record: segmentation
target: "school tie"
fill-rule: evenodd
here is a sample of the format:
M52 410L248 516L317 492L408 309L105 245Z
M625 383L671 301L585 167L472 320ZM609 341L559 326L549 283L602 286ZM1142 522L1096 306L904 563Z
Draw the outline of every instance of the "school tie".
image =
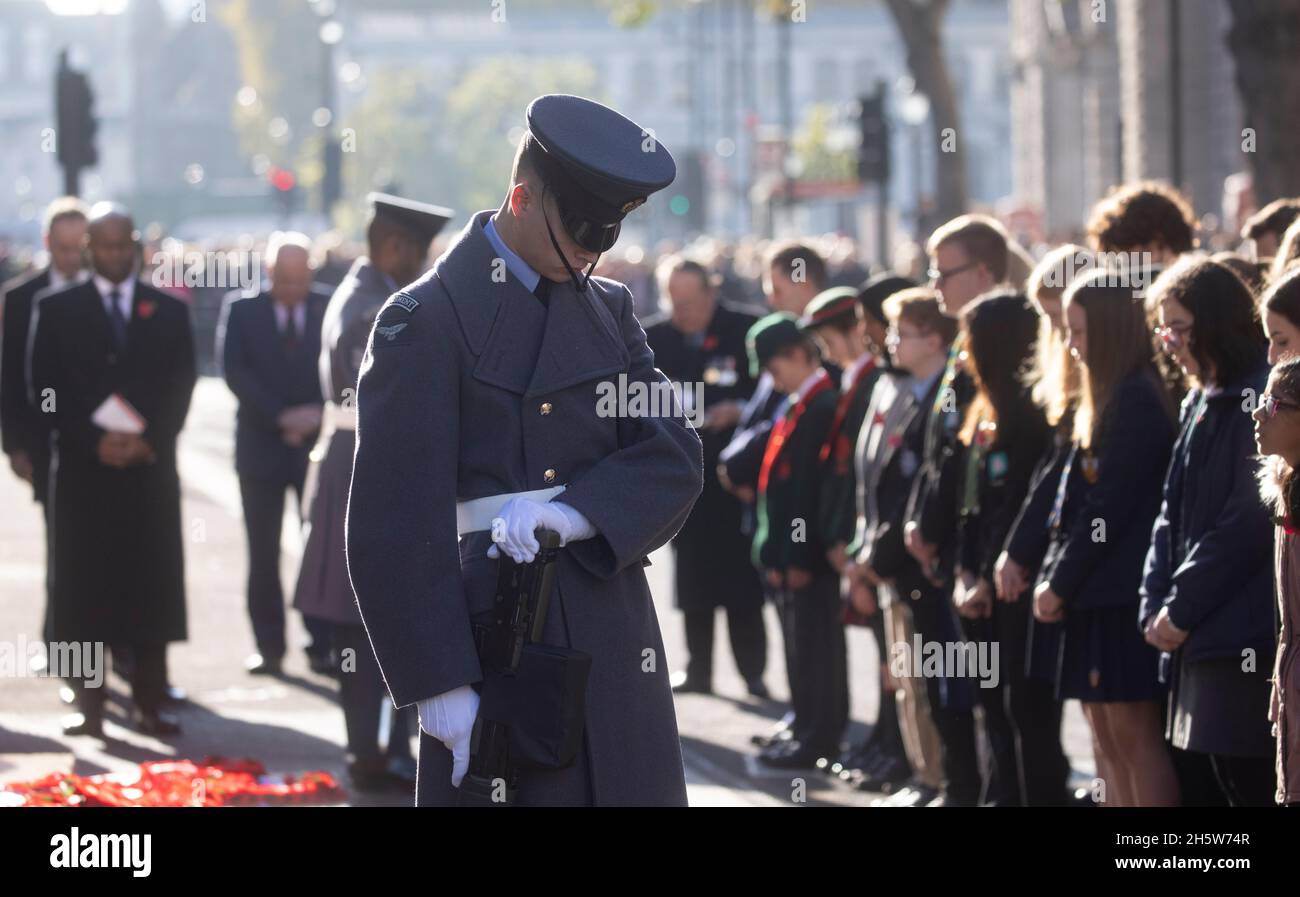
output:
M124 347L126 340L127 323L120 306L121 292L115 287L109 294L109 317L115 348L120 351Z

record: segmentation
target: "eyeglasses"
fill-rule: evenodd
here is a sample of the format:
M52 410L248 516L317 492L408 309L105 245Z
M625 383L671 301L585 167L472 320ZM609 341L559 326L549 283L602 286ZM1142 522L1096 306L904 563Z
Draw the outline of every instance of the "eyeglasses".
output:
M978 265L978 261L970 261L970 262L947 271L942 271L937 268L930 268L927 273L930 280L933 284L938 285L955 276Z
M1271 419L1275 417L1281 408L1300 409L1300 404L1279 399L1268 393L1264 393L1259 398L1259 407L1263 412L1266 418Z
M926 334L918 332L904 333L894 326L890 326L886 332L885 340L887 345L896 345L907 339L916 339L924 337Z
M1152 329L1157 338L1167 345L1177 345L1182 343L1191 332L1191 325L1177 323L1164 326L1158 326Z

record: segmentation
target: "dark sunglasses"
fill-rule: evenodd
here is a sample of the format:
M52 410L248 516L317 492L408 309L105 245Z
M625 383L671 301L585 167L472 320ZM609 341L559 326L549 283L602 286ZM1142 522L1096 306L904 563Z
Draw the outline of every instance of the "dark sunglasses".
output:
M975 267L980 262L974 261L970 262L947 271L942 271L937 268L930 268L927 273L931 282L937 285L943 283L948 279Z

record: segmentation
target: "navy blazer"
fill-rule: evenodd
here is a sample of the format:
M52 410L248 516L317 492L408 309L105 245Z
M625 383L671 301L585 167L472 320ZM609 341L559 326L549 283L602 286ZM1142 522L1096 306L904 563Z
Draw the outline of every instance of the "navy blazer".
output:
M294 480L302 478L314 439L308 437L300 447L291 447L282 440L276 417L288 407L304 404L323 404L318 363L323 315L330 297L313 289L307 298L306 323L295 350L289 352L282 342L269 291L248 298L235 291L225 297L217 330L217 352L226 382L239 401L236 422L235 464L240 476Z
M1066 603L1067 612L1138 604L1144 561L1153 523L1160 510L1162 477L1167 467L1175 432L1160 392L1164 387L1153 367L1129 373L1117 384L1104 415L1095 445L1095 466L1090 477L1088 455L1075 444L1062 473L1063 501L1041 575Z
M1139 622L1143 623L1165 606L1174 625L1190 633L1181 649L1184 659L1239 657L1247 647L1271 655L1276 643L1273 616L1273 549L1271 516L1259 497L1256 476L1256 456L1249 398L1263 393L1269 368L1263 363L1254 372L1202 402L1203 391L1194 389L1182 404L1180 431L1164 484L1164 499L1146 558Z

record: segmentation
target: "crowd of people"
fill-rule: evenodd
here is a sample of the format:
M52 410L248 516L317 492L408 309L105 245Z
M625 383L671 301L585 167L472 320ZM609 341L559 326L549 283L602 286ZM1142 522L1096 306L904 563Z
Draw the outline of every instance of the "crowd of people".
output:
M1251 805L1300 802L1300 678L1293 635L1300 612L1300 485L1300 200L1277 200L1247 222L1239 252L1199 250L1193 210L1174 189L1147 181L1118 188L1093 208L1085 245L1048 246L1036 262L991 216L968 214L938 227L923 248L929 270L865 270L844 240L713 244L648 260L612 259L598 272L636 282L655 364L676 383L702 385L694 420L703 444L704 492L672 545L689 655L673 679L677 692L711 692L715 609L725 607L731 647L750 694L768 699L764 603L778 609L791 708L776 729L754 736L760 762L781 769L821 768L893 805ZM186 636L176 445L197 373L190 303L144 282L140 239L126 209L58 201L45 219L49 265L5 286L0 428L11 467L44 505L51 553L46 641L107 641L131 679L142 731L175 735L164 647ZM385 197L375 201L365 253L324 292L309 239L282 233L266 247L266 283L222 299L213 352L239 406L235 453L248 536L248 610L257 650L247 671L279 676L286 643L278 542L286 493L303 503L308 545L292 602L308 620L312 668L330 674L349 652L362 675L341 677L352 777L361 788L411 782L410 707L380 733L382 682L349 586L341 539L356 422L350 403L374 315L387 296L418 276L446 211ZM1084 795L1074 795L1060 731L1063 701L1079 700L1090 728L1097 776ZM68 735L101 734L102 692L70 678ZM845 626L870 628L881 660L873 681L850 684ZM879 713L865 742L845 749L850 687L877 690ZM140 427L107 432L99 416L117 395Z
M1273 201L1247 221L1238 252L1198 249L1195 215L1184 197L1166 185L1143 181L1118 187L1095 205L1086 224L1088 245L1050 246L1035 264L994 218L971 213L944 224L929 237L927 283L882 270L856 287L832 286L817 248L797 241L769 248L762 282L769 314L721 300L719 274L685 256L667 257L657 271L665 312L645 326L659 365L676 382L705 384L699 426L705 447L706 491L675 544L679 603L684 611L690 658L673 681L676 691L710 693L713 608L725 606L735 660L753 696L766 696L761 607L771 600L780 617L791 707L775 730L754 737L760 762L777 769L819 768L864 790L887 792L880 805L1261 805L1296 802L1300 793L1299 681L1293 632L1300 609L1295 467L1300 457L1300 224L1300 200ZM852 685L879 690L880 712L864 743L843 749L849 713L845 626L869 627L882 659L876 680ZM1096 778L1076 793L1062 742L1062 701L1079 700L1091 731Z

